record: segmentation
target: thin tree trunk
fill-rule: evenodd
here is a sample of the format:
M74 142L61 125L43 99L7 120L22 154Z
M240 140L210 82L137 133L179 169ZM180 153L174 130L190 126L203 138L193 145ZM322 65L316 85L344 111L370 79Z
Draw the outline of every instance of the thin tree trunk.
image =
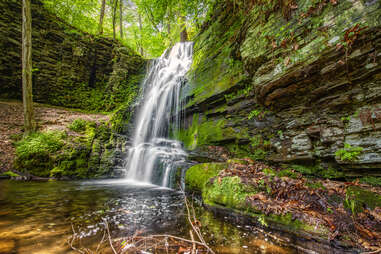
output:
M101 34L103 33L103 22L105 11L106 0L102 0L102 3L100 13L100 18L98 30L98 33Z
M120 4L119 5L120 9L119 13L120 11L120 36L122 40L123 38L123 0L120 0Z
M116 12L118 1L119 0L115 0L113 1L112 10L113 8L112 15L113 31L113 39L116 40Z
M169 36L171 32L171 28L172 12L172 5L170 4L168 8L170 9L168 11L167 30Z
M170 46L172 46L171 30L171 26L172 14L172 9L170 4L169 8L167 20L167 29L168 37L170 40Z
M24 135L27 135L34 131L34 125L32 89L32 37L31 33L32 28L31 24L32 20L31 13L31 4L30 0L23 0L22 15L23 19L22 20L22 83L23 97L24 119L24 126L25 130Z
M181 16L182 25L182 29L180 33L180 42L184 42L188 41L188 37L185 21L185 17L183 16Z
M142 45L142 21L140 13L138 13L138 20L140 33L139 36L140 44L139 42L140 46L140 52L141 56L144 56L144 53Z

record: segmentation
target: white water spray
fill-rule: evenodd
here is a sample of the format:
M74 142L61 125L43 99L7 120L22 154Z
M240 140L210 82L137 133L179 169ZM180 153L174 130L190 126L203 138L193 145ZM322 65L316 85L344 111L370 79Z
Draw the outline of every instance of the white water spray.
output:
M134 126L134 133L132 146L129 150L126 169L126 175L127 179L144 182L157 184L165 187L169 187L169 179L171 172L176 168L176 162L181 162L185 160L186 154L182 149L179 142L168 138L170 128L179 128L180 118L177 114L180 110L180 91L183 79L190 67L192 62L192 42L177 43L173 48L164 52L162 56L154 61L144 81L142 96L139 102L139 108Z

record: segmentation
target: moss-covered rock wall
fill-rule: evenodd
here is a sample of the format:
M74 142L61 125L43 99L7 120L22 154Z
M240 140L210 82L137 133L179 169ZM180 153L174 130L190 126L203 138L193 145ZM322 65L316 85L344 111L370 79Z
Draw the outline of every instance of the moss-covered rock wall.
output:
M69 25L46 10L40 1L34 0L32 4L32 24L33 92L35 101L48 104L98 111L111 111L121 104L130 94L130 88L137 85L141 79L144 65L144 60L130 49L113 40L87 34ZM5 53L0 56L0 98L13 99L21 99L21 1L16 0L0 1L0 50Z
M188 84L184 91L187 102L185 110L187 117L185 126L177 133L177 137L183 141L188 149L198 153L208 151L208 146L226 147L231 157L249 157L274 163L301 164L305 170L332 177L355 176L367 174L376 175L381 174L381 27L381 1L361 0L320 1L306 0L290 1L257 1L233 5L233 1L221 1L216 6L216 10L195 40L193 65ZM212 155L209 160L217 160Z

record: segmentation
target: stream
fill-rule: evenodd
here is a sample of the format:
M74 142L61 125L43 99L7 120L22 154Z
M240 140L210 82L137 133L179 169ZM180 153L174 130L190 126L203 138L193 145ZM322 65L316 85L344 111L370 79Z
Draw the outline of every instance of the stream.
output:
M123 180L64 181L38 182L25 182L2 180L0 184L0 253L34 254L39 253L79 253L72 250L68 242L73 233L73 228L81 238L81 244L85 247L95 250L102 237L105 228L103 220L107 220L113 239L131 234L138 230L143 234L164 233L189 238L189 229L182 193L174 190L147 184L139 184L131 181ZM296 249L283 246L278 242L250 226L231 224L226 217L218 218L195 203L196 214L202 225L202 231L206 240L217 253L297 253ZM109 247L105 246L101 253L111 253Z
M138 231L139 235L158 234L169 234L189 239L189 224L183 194L173 189L176 170L186 163L187 152L183 150L180 142L169 138L172 130L179 130L182 118L177 115L182 107L180 92L186 74L192 64L192 42L176 44L159 58L153 61L143 83L133 127L132 143L125 161L125 178L114 180L22 182L4 180L0 182L0 253L51 253L75 253L74 248L87 248L95 251L105 232L105 228L109 228L110 238L115 239L133 235ZM259 230L248 225L230 224L227 217L218 218L195 203L196 216L201 223L204 238L217 253L295 253L296 249L281 246ZM99 246L103 253L112 253L108 246L104 244ZM69 237L74 235L81 240L74 246Z

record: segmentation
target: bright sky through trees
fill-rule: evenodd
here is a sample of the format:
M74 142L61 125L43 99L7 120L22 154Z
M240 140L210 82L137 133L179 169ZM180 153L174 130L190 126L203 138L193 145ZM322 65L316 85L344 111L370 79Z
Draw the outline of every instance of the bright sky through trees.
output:
M105 15L103 21L103 31L102 36L113 38L113 5L115 8L115 33L116 39L120 40L125 44L133 48L136 52L143 53L144 57L151 58L159 56L166 48L172 45L180 40L180 33L184 24L190 39L195 35L200 28L202 22L208 14L208 11L216 0L120 0L115 4L115 0L106 0ZM92 34L97 35L99 30L99 20L102 0L42 0L45 6L58 16L78 28ZM121 39L120 27L120 11L122 11L123 37ZM120 8L120 1L122 1L122 8Z

